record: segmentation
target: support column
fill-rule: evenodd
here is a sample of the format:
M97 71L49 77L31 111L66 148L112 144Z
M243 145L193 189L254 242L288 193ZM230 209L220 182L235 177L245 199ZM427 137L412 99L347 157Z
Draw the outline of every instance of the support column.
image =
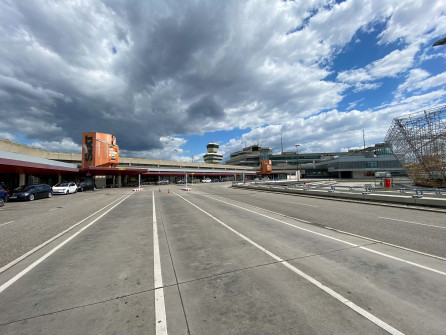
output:
M58 182L56 183L61 183L62 181L62 175L60 174L58 174Z
M25 177L26 177L25 174L20 174L19 177L19 186L24 185L26 184Z
M122 176L120 175L118 175L118 187L121 188L122 186Z

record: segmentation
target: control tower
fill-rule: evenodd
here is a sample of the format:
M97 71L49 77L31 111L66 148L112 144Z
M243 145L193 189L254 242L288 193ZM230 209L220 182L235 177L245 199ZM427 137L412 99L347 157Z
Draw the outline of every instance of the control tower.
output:
M211 142L207 145L207 149L208 153L203 156L205 163L210 164L221 164L223 156L223 155L218 153L219 145L219 144Z

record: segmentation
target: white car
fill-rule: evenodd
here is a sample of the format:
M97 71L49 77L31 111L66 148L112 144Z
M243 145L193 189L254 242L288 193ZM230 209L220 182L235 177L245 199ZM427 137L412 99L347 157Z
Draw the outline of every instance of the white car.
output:
M65 194L76 193L77 191L77 185L73 182L65 182L63 183L59 183L53 186L52 189L52 193L55 194Z
M205 178L207 179L204 179L200 182L205 183L211 183L212 182L210 178Z

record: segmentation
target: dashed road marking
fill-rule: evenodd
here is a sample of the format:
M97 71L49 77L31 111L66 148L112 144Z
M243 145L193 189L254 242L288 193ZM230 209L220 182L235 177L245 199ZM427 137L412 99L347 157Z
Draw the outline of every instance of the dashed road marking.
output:
M226 224L190 201L175 192L173 193L178 196L223 226L268 255L292 271L305 279L331 296L356 312L391 334L402 335L403 333L362 308L338 293L297 268L273 253Z
M383 217L378 217L381 219L395 221L412 224L417 225L419 225L433 227L441 229L446 229L446 226L441 226L426 224L415 222L404 220L391 218Z
M207 195L202 195L209 198L229 205L270 219L295 228L304 231L327 238L333 240L352 246L357 247L360 249L377 254L395 260L426 270L442 275L446 276L446 272L445 272L432 268L413 262L400 258L384 253L379 252L347 241L324 234L314 231L310 229L303 228L273 217L236 205L229 202L218 199ZM309 223L311 222L295 219L305 223ZM279 213L275 214L283 215ZM267 210L265 211L272 212Z
M284 201L284 202L298 205L310 207L318 207L320 206L306 204L297 202L288 201Z
M15 221L11 221L4 223L0 224L0 226L3 226L14 222Z

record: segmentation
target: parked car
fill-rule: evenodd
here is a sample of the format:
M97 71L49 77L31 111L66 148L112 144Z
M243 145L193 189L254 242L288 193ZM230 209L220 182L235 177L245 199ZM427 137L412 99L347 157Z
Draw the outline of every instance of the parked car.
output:
M51 198L52 194L51 186L44 184L38 184L36 185L23 185L13 190L9 197L10 200L27 200L32 201L36 199L45 198Z
M215 183L215 182L219 182L221 181L217 178L215 178L211 181Z
M170 184L170 181L168 180L161 180L155 183L158 185L166 185Z
M209 178L204 178L206 179L202 179L201 182L204 183L211 183L211 179Z
M177 184L185 184L186 182L186 180L182 179L178 181L177 180Z
M65 194L67 195L71 193L76 193L77 191L77 185L73 182L62 182L64 183L59 183L53 186L52 189L53 194Z
M77 185L77 191L81 192L89 190L95 190L95 187L93 183L87 182L82 182Z
M0 207L3 207L6 202L8 201L9 197L9 195L7 191L5 190L0 186Z

